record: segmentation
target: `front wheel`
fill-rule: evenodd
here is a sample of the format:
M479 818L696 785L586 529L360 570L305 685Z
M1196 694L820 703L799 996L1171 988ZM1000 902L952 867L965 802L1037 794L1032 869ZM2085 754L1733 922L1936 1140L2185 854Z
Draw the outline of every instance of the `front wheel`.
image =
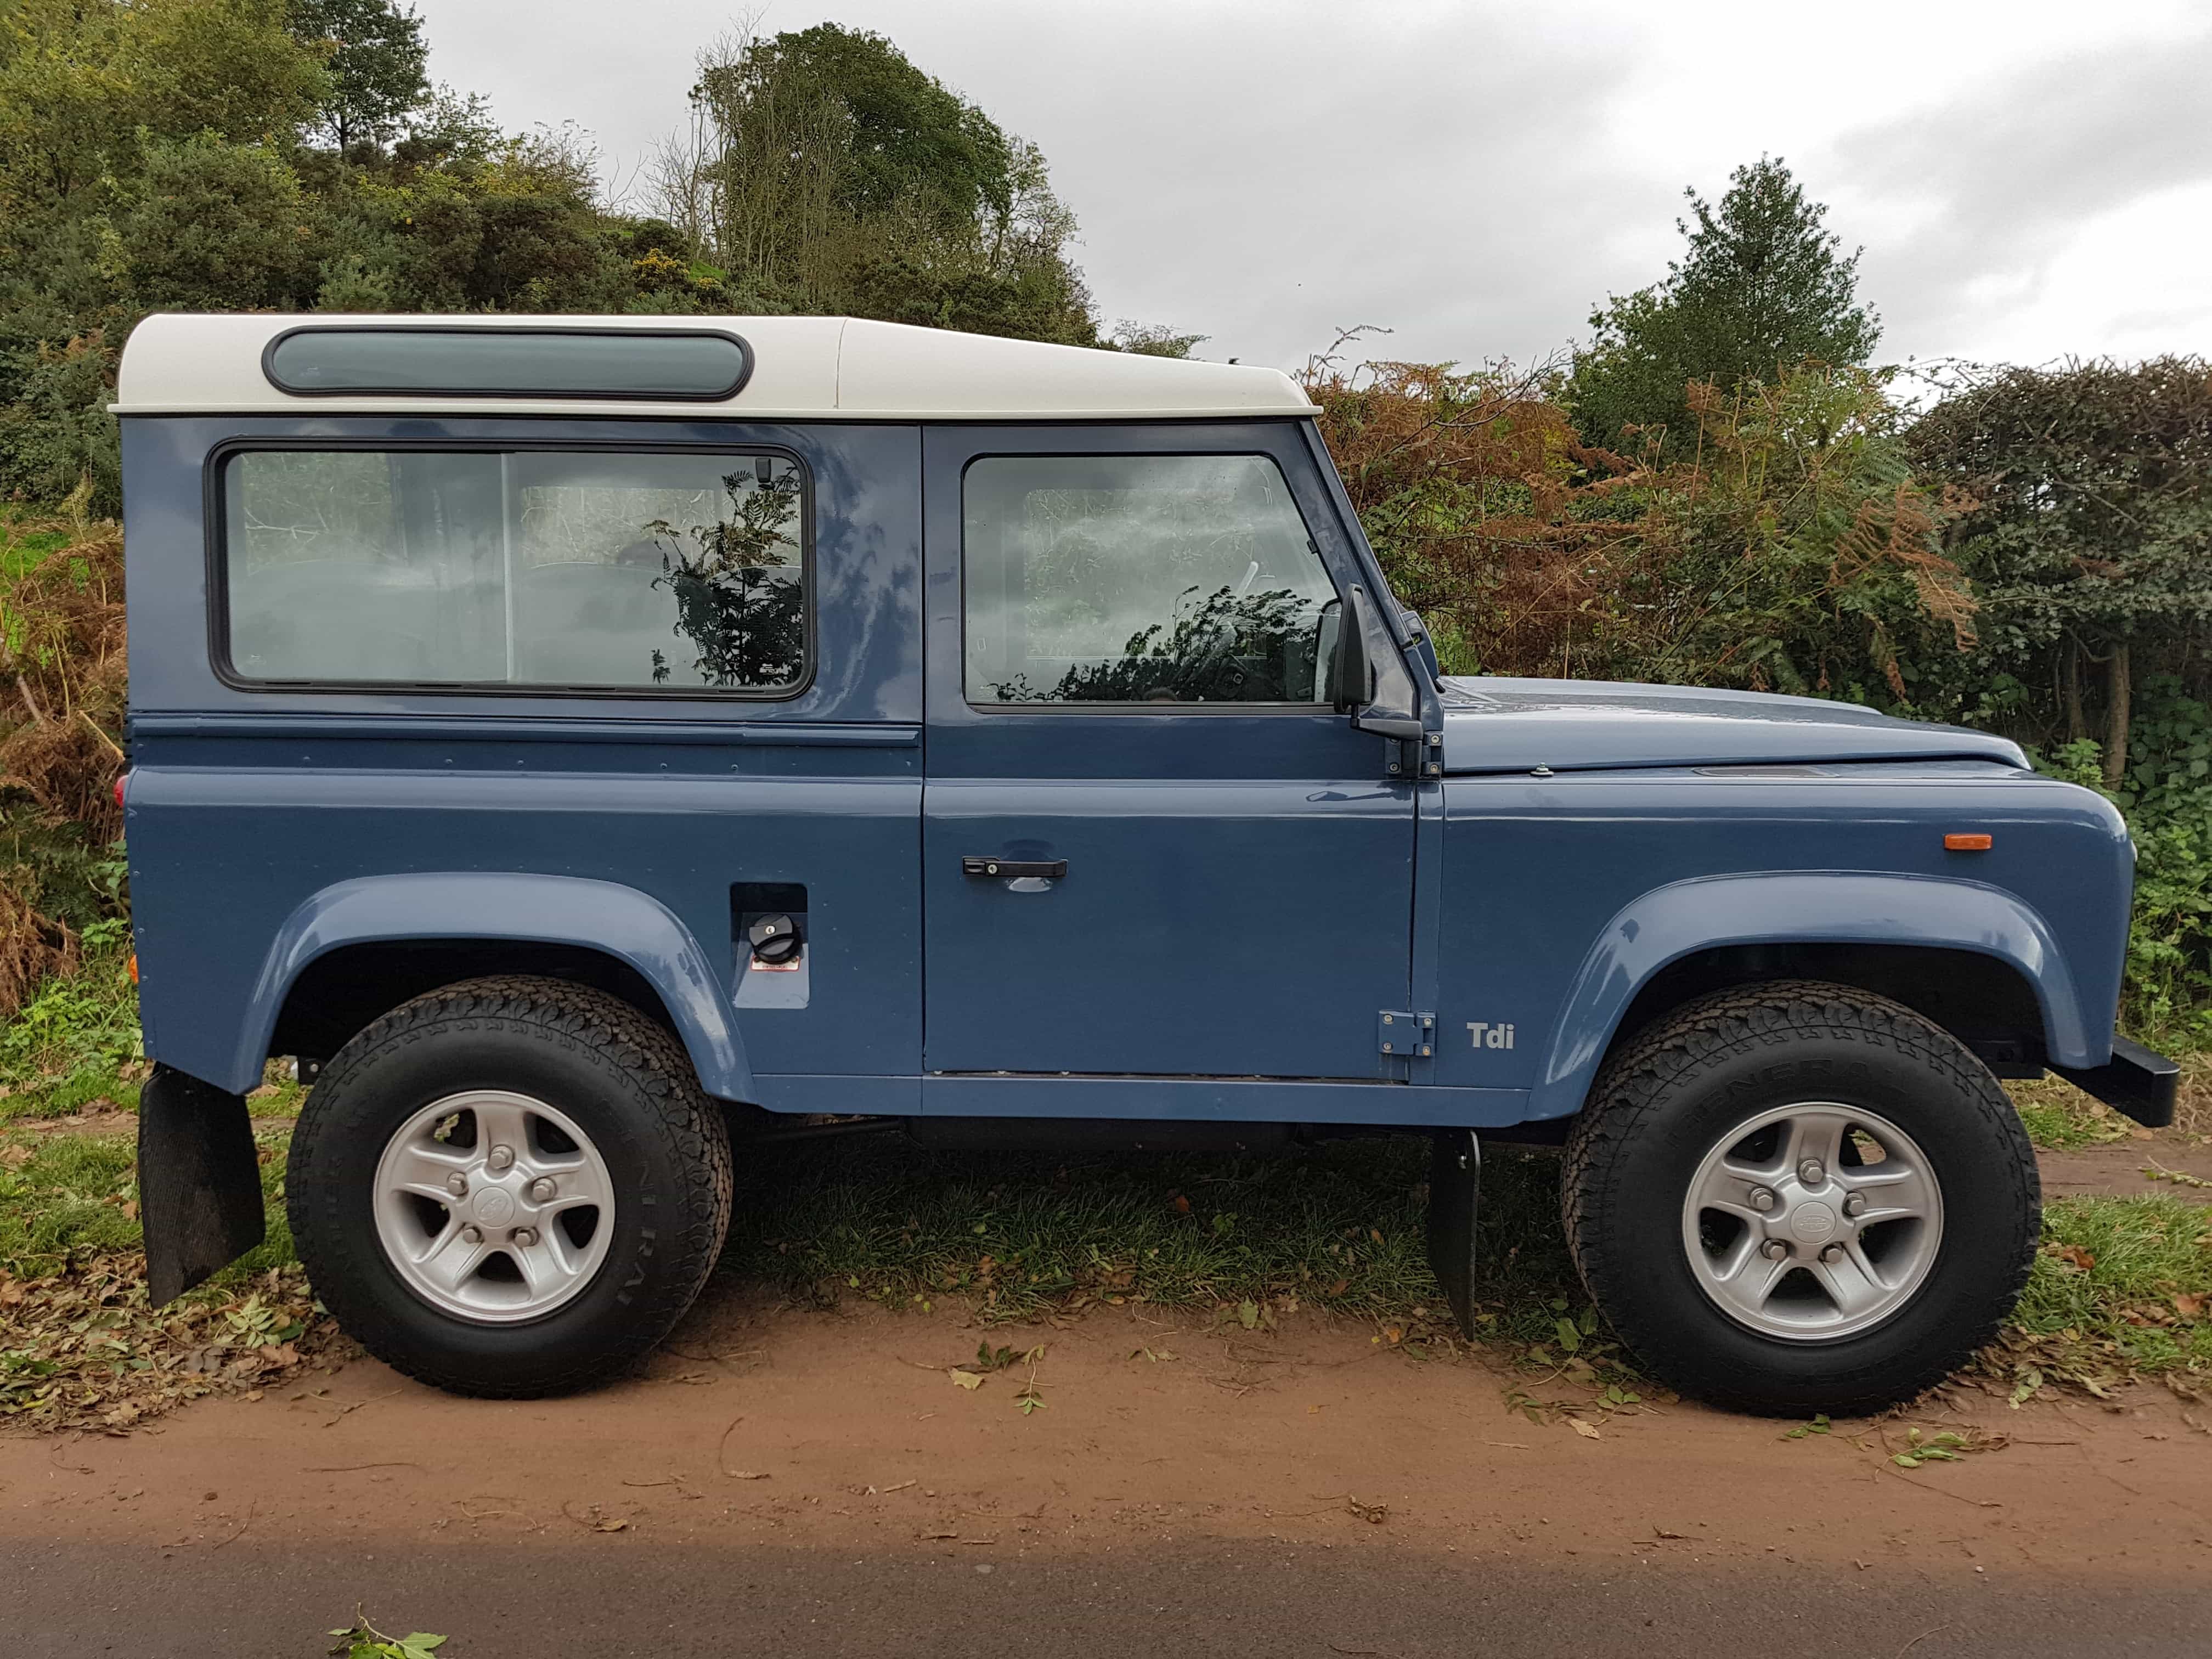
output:
M1849 987L1788 981L1727 990L1684 1006L1631 1041L1607 1063L1570 1141L1563 1200L1569 1243L1591 1297L1647 1369L1680 1392L1741 1409L1778 1414L1875 1411L1939 1382L1995 1335L2023 1286L2039 1233L2039 1186L2033 1148L2008 1100L1986 1068L1949 1034L1902 1005Z
M419 1380L459 1393L517 1398L579 1389L620 1370L664 1336L689 1306L714 1265L727 1227L732 1166L726 1126L673 1037L636 1010L605 993L542 978L508 977L467 981L430 993L390 1012L348 1042L325 1067L300 1116L286 1178L290 1227L316 1292L345 1330L378 1358Z

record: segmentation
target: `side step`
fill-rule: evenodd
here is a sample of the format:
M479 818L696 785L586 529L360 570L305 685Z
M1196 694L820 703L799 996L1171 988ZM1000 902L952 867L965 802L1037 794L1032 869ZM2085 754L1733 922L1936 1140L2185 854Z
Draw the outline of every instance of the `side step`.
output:
M2180 1071L2179 1064L2122 1036L2113 1037L2112 1060L2104 1066L2078 1069L2053 1066L2051 1070L2098 1099L2148 1127L2168 1127L2173 1123Z
M1455 1129L1437 1133L1433 1141L1426 1221L1427 1249L1430 1263L1462 1334L1471 1340L1474 1337L1473 1289L1481 1166L1480 1142L1473 1130Z

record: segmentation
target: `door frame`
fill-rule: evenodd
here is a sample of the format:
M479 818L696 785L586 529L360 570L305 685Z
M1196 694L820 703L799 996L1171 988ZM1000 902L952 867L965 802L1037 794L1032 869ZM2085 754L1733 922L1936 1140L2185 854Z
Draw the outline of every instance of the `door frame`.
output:
M1312 705L1185 705L1142 714L1125 705L975 705L964 692L963 480L969 463L992 455L1261 454L1275 462L1338 596L1355 583L1365 587L1391 624L1420 696L1425 728L1441 732L1441 705L1436 684L1407 630L1311 419L1091 422L942 422L924 427L922 462L924 600L925 836L930 777L1019 775L1027 757L1046 762L1036 775L1053 776L1051 759L1024 736L1031 728L1042 738L1055 717L1112 715L1148 722L1286 716L1310 734ZM1496 1124L1519 1121L1522 1091L1438 1087L1429 1081L1434 1061L1416 1057L1395 1077L1366 1081L924 1073L921 1110L929 1115L1210 1119L1368 1124ZM1357 775L1412 785L1413 862L1407 988L1417 1008L1434 1008L1438 957L1442 788L1422 768L1425 746L1352 731L1348 716L1329 715L1371 760ZM1140 750L1090 754L1085 776L1146 776ZM1271 775L1273 756L1229 757L1227 775ZM994 751L992 773L970 774L970 756L987 742Z

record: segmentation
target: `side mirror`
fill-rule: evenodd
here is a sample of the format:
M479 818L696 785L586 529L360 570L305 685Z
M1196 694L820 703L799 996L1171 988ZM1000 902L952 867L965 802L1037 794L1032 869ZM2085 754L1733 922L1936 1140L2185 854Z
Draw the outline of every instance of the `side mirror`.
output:
M1418 690L1398 645L1364 589L1355 586L1349 590L1346 617L1340 643L1336 708L1351 714L1354 727L1401 739L1418 741L1423 735Z
M1352 714L1366 703L1370 690L1369 669L1360 629L1348 619L1343 601L1335 599L1323 610L1319 641L1325 651L1325 698L1339 714Z

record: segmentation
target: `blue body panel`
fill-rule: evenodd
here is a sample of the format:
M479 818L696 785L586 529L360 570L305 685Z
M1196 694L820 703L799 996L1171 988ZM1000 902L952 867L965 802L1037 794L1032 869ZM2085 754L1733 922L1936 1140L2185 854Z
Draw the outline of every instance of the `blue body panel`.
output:
M1651 975L1699 949L1757 943L1914 945L1973 951L2007 963L2036 991L2051 1060L2073 1066L2104 1063L2125 942L2132 866L2124 825L2109 805L2088 791L1991 766L1979 776L1876 766L1855 775L1801 780L1626 773L1447 780L1442 1042L1435 1076L1442 1083L1529 1089L1531 1118L1576 1111L1621 1016ZM1468 1022L1516 1027L1512 1048L1475 1048ZM1991 833L1990 852L1947 853L1942 838L1951 831Z
M614 419L447 420L425 416L125 419L133 768L126 813L149 1054L230 1091L252 1086L290 988L333 950L416 941L512 941L602 952L652 985L711 1093L781 1111L1492 1126L1572 1113L1640 988L1695 951L1755 943L1915 945L1979 953L2033 988L2050 1060L2091 1067L2108 1056L2132 879L2124 827L2099 797L2027 773L2003 740L1797 698L1525 681L1437 681L1419 647L1408 650L1432 744L1395 742L1312 708L970 706L961 693L961 470L980 454L1218 452L1273 456L1333 581L1386 592L1314 431L1298 421L1079 426L784 424ZM252 441L776 448L805 464L815 501L815 672L784 702L699 695L251 689L219 676L209 647L208 456ZM733 938L736 884L807 889L805 975L757 977ZM963 875L966 854L1068 861L1066 877L1008 882ZM1434 1053L1381 1048L1377 1018L1389 1010L1436 1016ZM1944 833L1990 832L1990 853L1945 853Z

